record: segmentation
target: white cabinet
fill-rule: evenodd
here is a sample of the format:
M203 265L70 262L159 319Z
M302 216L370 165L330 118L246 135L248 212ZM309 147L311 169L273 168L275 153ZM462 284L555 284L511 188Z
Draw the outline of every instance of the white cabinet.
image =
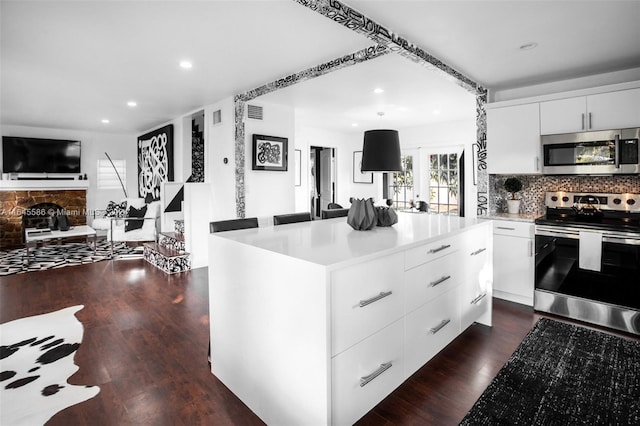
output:
M403 382L405 378L403 348L403 332L404 320L398 320L362 342L332 359L332 425L351 425L366 413Z
M494 224L493 293L495 297L527 305L533 307L534 285L534 224L527 222L496 220Z
M528 104L487 109L487 161L489 174L536 174L541 172L540 112L538 103Z
M427 303L420 308L408 314L406 318L405 347L405 364L407 372L407 377L417 370L460 334L460 315L459 311L460 295L460 287L456 286Z
M402 280L404 256L400 253L392 256L338 270L333 273L332 280L331 302L332 318L332 355L335 356L394 321L403 316L404 312L403 284Z
M492 256L493 248L491 227L481 227L469 231L462 235L464 239L460 257L465 277L461 286L461 296L459 300L461 312L461 330L465 329L475 321L479 321L486 324L491 325L492 293L492 283L493 279L492 266Z
M540 103L540 133L544 135L549 134L555 134L614 129L629 128L640 126L640 88L632 89L547 101Z
M591 128L588 130L597 130L618 129L640 127L640 88L593 95L587 96L587 108L588 114L591 114Z

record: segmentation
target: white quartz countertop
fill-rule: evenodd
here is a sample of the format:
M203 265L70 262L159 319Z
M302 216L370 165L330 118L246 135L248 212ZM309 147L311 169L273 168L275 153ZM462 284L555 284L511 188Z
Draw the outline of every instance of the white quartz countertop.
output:
M486 219L493 220L503 220L525 222L534 222L534 220L543 215L541 213L533 214L520 214L498 213L494 213L486 217Z
M466 228L484 223L486 220L473 219L454 216L431 214L415 214L398 212L398 223L390 227L377 227L369 231L356 231L348 225L345 217L307 222L210 234L210 239L221 238L228 239L328 267L335 268L404 250L460 232Z

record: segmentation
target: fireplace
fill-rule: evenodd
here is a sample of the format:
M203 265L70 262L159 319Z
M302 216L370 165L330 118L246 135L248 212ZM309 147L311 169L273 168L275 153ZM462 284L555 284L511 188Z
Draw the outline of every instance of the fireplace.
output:
M39 203L28 208L22 213L22 226L23 242L26 228L36 228L40 229L45 228L49 228L53 217L58 216L65 211L63 207L55 203L49 202L42 203Z
M67 214L70 226L82 225L86 224L86 190L13 190L9 191L0 191L0 250L4 250L22 247L24 240L24 227L49 227L49 214L63 211Z

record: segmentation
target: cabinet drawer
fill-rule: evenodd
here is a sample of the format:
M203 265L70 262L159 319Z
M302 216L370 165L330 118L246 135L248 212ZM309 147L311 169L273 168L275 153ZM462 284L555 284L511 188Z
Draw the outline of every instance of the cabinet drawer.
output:
M459 241L457 237L450 237L428 244L405 251L405 269L407 270L454 252L459 249Z
M466 262L469 256L474 257L487 252L491 252L492 237L491 232L491 227L487 224L483 226L478 226L465 231L464 233L459 236L462 240L461 247L462 245L461 253L463 257L463 262Z
M332 328L332 356L340 353L403 316L404 301L403 290L403 254L399 253L391 256L376 259L372 261L339 270L332 273L331 300Z
M410 312L441 294L460 284L461 268L461 261L459 251L442 257L414 268L405 272L405 304L406 312Z
M493 231L494 235L500 235L520 237L525 238L529 238L533 237L534 233L534 227L533 223L527 222L512 221L498 220L493 221Z
M405 365L407 376L411 375L442 349L460 333L460 288L456 287L441 295L408 315L405 320Z
M403 336L404 320L397 321L353 347L332 359L332 425L351 425L371 409L404 381Z

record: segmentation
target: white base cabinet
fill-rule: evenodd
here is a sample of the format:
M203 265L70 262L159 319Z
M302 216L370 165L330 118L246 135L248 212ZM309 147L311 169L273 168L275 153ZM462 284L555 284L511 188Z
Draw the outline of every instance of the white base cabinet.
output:
M451 234L393 250L335 267L327 267L224 238L210 237L210 263L209 268L212 372L267 424L351 425L358 420L475 321L491 326L492 264L492 222L474 221L472 225ZM457 218L429 218L425 214L423 221L441 221L440 226L430 222L417 224L415 229L438 229L443 223L464 220ZM398 239L395 229L380 230L380 238ZM351 231L349 238L367 238L376 234ZM313 223L299 226L321 227L330 225Z
M494 224L494 240L493 265L494 277L493 281L494 297L527 305L533 307L534 287L534 224L527 222L496 220Z

